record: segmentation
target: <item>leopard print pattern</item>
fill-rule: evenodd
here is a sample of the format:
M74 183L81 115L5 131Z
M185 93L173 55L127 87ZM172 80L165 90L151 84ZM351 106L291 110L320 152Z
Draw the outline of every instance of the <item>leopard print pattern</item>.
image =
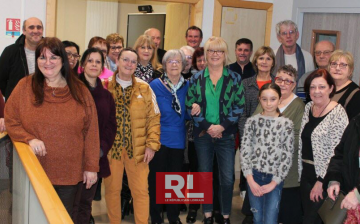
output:
M113 159L120 160L122 151L124 149L126 150L129 158L133 158L133 150L132 143L131 126L130 111L129 111L131 95L132 91L132 86L128 86L125 90L118 84L116 86L116 114L117 128L115 140L111 149L112 155L111 153Z

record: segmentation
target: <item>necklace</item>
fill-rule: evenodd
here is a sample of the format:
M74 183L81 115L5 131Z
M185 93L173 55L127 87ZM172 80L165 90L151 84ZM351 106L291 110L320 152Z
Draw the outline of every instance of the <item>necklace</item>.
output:
M52 96L56 96L55 92L57 88L57 87L54 88L52 87L53 92L52 90Z
M330 99L328 103L326 106L325 106L321 112L317 117L318 119L320 117L330 103L331 101ZM314 104L312 110L313 108L313 113L314 111ZM313 116L315 117L314 113Z

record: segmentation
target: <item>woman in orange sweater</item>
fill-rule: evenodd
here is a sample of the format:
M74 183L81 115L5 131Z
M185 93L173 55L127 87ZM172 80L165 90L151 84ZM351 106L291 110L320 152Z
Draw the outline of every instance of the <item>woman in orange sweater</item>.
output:
M96 107L89 91L82 82L78 79L70 68L66 52L60 40L54 37L46 37L40 41L35 52L35 73L20 80L7 102L5 108L5 122L8 133L12 140L27 143L39 160L69 214L71 214L78 183L82 181L89 189L97 180L97 173L99 169L99 162L100 148Z

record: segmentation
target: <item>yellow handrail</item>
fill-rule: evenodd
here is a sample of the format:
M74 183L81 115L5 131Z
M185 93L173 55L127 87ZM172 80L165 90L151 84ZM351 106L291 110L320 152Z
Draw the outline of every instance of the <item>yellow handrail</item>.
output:
M70 217L61 201L42 167L37 158L28 145L24 143L18 142L13 142L23 166L29 178L29 179L41 205L45 215L49 223L53 224L66 224L73 223Z

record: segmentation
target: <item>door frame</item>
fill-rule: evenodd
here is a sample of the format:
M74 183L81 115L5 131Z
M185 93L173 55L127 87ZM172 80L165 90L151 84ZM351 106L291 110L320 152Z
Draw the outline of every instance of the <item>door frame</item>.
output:
M198 28L202 28L203 8L204 0L151 0L154 1L158 1L172 3L181 3L190 4L191 9L190 12L190 26L194 25L200 27ZM46 0L46 24L45 35L48 36L55 36L56 34L56 23L57 1L59 0ZM118 0L118 2L122 2L124 0Z
M221 30L222 8L225 7L232 7L250 9L266 10L267 11L266 20L265 37L265 41L264 45L268 46L270 45L271 25L272 23L273 5L272 3L254 2L248 1L244 1L224 0L214 0L214 7L213 28L213 36L220 36L221 34Z

